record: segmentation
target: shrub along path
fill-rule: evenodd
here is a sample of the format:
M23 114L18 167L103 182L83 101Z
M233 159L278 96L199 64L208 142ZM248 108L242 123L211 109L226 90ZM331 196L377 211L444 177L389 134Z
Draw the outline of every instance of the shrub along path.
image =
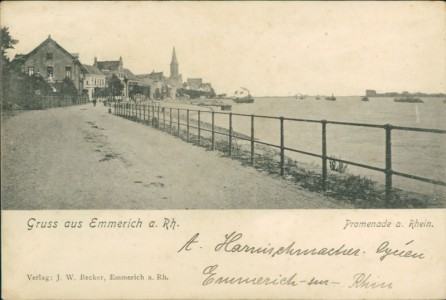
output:
M281 178L263 173L223 156L220 152L210 151L182 141L156 129L109 114L106 107L86 105L53 109L42 111L27 111L2 120L2 159L1 196L3 209L215 209L352 208L351 204L337 201L333 198L306 190Z

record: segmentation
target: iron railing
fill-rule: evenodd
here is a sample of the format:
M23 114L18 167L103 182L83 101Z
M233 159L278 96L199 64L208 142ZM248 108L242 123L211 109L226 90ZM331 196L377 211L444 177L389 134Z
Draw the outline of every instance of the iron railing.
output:
M178 137L180 134L181 125L186 127L186 137L189 141L190 128L195 128L198 132L198 144L201 144L201 130L211 132L211 150L215 150L215 134L224 135L228 137L228 154L232 157L232 143L234 138L234 134L232 128L233 116L238 116L250 118L251 132L249 138L238 136L236 138L250 142L250 164L254 166L255 150L255 144L260 144L280 149L280 174L283 176L285 172L285 151L295 152L301 154L320 158L322 161L322 172L321 180L323 189L327 189L327 160L334 161L372 170L381 172L385 174L385 190L386 200L390 200L392 196L392 176L398 176L442 186L446 186L446 182L396 171L392 169L392 131L396 130L405 131L412 131L441 134L446 134L446 130L395 126L388 124L382 125L321 120L279 117L260 115L215 111L166 107L162 106L154 102L152 104L118 103L114 105L114 113L121 116L134 117L164 131L166 130L166 111L169 111L169 133L172 134L173 125L177 126ZM385 167L381 168L348 160L327 156L327 124L348 126L363 127L384 129L385 133ZM322 148L321 154L296 149L285 146L285 137L284 133L285 121L312 123L321 124L321 136ZM280 145L273 144L262 141L255 138L255 120L260 118L280 120ZM222 132L215 129L215 114L228 115L228 128L227 132ZM201 113L206 113L211 114L211 129L202 128ZM190 125L190 112L197 112L197 126ZM186 112L186 124L180 122L180 111ZM177 121L173 120L172 117L176 109L177 115ZM160 126L161 121L160 116L162 112L162 126Z

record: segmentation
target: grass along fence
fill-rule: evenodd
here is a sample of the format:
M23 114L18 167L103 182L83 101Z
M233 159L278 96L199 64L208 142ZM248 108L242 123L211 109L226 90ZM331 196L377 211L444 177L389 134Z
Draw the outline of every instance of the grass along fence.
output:
M114 114L147 123L159 129L180 137L184 134L184 139L190 142L193 138L198 145L206 146L211 150L222 150L232 157L235 151L240 152L238 141L244 141L248 143L248 157L244 157L247 163L254 166L257 159L262 159L260 155L256 155L257 150L256 146L261 145L278 150L279 157L277 166L279 174L283 176L290 171L290 165L294 165L285 157L285 151L293 152L320 158L322 163L320 182L321 189L326 190L329 182L327 160L331 167L337 163L344 166L349 165L381 172L385 175L385 202L392 201L394 190L392 184L392 176L399 176L436 185L446 186L446 182L396 171L392 169L392 131L398 130L405 131L414 131L444 135L446 130L394 126L389 124L381 125L332 121L267 116L215 111L164 107L156 103L150 104L118 103L114 106ZM385 131L385 166L382 168L339 158L327 156L327 128L330 124L351 127L364 127L381 129ZM315 153L287 147L284 133L287 122L295 122L316 123L321 125L321 153ZM256 139L255 128L256 120L261 118L279 120L279 125L277 129L280 134L280 144L270 143ZM244 135L233 131L233 117L248 118L250 123L250 136ZM227 116L227 127L215 126L215 119L217 115ZM358 185L369 184L371 180L360 178L357 183L349 182ZM210 123L202 121L202 114L211 114L211 119ZM356 181L351 178L345 181ZM265 148L261 151L265 152Z
M7 109L46 109L58 107L62 107L87 104L90 102L86 96L80 96L76 97L55 95L50 95L48 96L37 96L31 99L23 99L19 101L14 101L9 104L10 107L4 107Z

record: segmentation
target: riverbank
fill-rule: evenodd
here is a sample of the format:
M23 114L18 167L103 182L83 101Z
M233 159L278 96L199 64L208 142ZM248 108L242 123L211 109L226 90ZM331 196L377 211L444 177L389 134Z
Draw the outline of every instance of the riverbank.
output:
M286 157L283 178L301 187L313 192L315 191L327 196L333 197L342 202L361 208L422 208L445 207L446 199L442 197L428 195L396 188L392 190L393 195L391 201L386 200L384 185L365 176L355 175L344 171L349 167L345 163L342 167L334 161L329 160L331 167L328 175L327 188L323 188L321 181L321 166L314 164L310 164L296 160L291 157ZM212 139L214 139L214 149L220 151L225 155L242 162L246 166L252 165L257 170L276 176L280 176L280 151L262 144L255 144L254 149L255 154L251 164L251 146L248 135L232 131L231 148L228 141L229 130L222 127L214 126L214 136L212 136L211 129L212 125L201 120L198 127L198 113L190 111L188 119L186 111L172 110L172 117L167 109L155 122L158 128L180 138L185 141L202 147L208 150L212 150ZM130 116L124 113L124 117L139 122L147 122L130 112ZM183 105L180 109L197 109ZM187 121L189 129L184 128Z

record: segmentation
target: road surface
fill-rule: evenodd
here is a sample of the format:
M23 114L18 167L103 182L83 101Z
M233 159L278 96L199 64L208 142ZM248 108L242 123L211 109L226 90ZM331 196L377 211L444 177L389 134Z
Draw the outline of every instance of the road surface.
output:
M212 152L185 142L156 129L109 114L106 107L100 106L85 105L37 111L26 111L2 120L2 161L1 192L3 209L221 209L271 209L294 208L348 208L346 204L316 193L309 192L281 178L261 173L253 168L244 166L239 162L223 156L218 152Z

